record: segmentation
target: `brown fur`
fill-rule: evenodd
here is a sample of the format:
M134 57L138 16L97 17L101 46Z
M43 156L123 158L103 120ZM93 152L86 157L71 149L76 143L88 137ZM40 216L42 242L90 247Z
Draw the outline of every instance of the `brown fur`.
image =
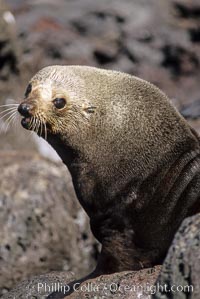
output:
M149 267L162 262L173 237L182 220L188 215L199 211L200 170L199 140L198 136L171 104L166 95L153 85L143 80L123 73L82 66L52 66L43 69L34 76L30 82L32 86L32 90L23 103L32 103L32 115L39 116L48 127L48 142L53 146L69 169L71 173L78 199L90 217L91 228L95 236L102 244L102 250L94 276L104 273L109 273L126 270L136 270L142 267ZM53 107L52 100L58 97L64 97L67 101L66 107L58 111Z

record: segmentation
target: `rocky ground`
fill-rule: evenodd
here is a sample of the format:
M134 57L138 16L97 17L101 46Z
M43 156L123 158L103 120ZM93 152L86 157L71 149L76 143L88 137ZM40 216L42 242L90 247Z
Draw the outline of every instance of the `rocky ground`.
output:
M98 0L34 0L30 1L20 0L0 0L0 104L6 104L20 101L23 96L27 83L34 73L44 66L52 64L84 64L123 71L139 76L155 84L168 94L174 104L188 120L195 129L200 133L200 95L199 91L200 73L200 0L123 0ZM42 181L55 176L59 179L58 168L65 182L69 182L69 177L57 164L53 165L45 160L41 163L32 158L29 167L26 159L10 155L8 152L15 150L20 151L23 158L23 152L35 152L56 159L56 154L43 142L39 138L31 136L21 128L19 118L6 134L1 130L7 126L5 119L0 119L0 166L2 179L8 173L7 181L1 183L0 206L0 219L3 229L1 233L0 264L1 269L0 286L3 292L31 274L37 274L52 270L71 270L87 272L92 265L91 261L95 253L93 240L88 246L87 240L91 240L86 223L82 232L78 233L78 227L74 223L74 218L70 215L73 211L77 216L80 208L71 192L70 183L63 185L58 193L59 203L63 221L62 226L51 207L51 198L44 205L45 187L38 200L33 196L28 200L26 192L33 185L28 185L28 177L36 176L36 172L42 175ZM53 230L60 244L69 244L68 248L56 245L54 249L46 247L53 238L49 232ZM33 219L27 220L38 204L42 212L48 204L49 211L44 218L34 213ZM84 261L84 265L80 266L77 257L82 257L83 248L88 248ZM15 192L11 189L10 176L15 183ZM16 167L12 171L8 168L16 160ZM18 189L20 179L27 185ZM62 239L61 232L68 231L69 235ZM33 227L31 231L27 228L30 220ZM77 241L70 229L79 236ZM17 189L23 191L18 199ZM51 218L55 225L51 226Z
M78 277L82 277L94 268L97 251L97 246L90 232L87 217L77 200L73 189L71 179L64 165L60 163L56 163L43 158L36 154L26 153L21 154L17 152L0 152L0 228L0 238L1 242L0 247L0 296L19 282L31 276L57 270L73 271Z
M200 215L198 215L185 219L176 235L162 268L162 271L157 281L157 285L163 286L166 285L167 289L158 288L152 299L184 299L188 298L197 299L199 298L200 286L199 282L200 282L200 231ZM173 286L170 292L169 287Z
M158 266L151 269L146 269L136 272L126 272L116 273L112 275L105 275L101 276L96 279L90 280L78 286L71 287L70 290L75 290L70 295L66 296L66 299L97 299L136 299L149 299L151 294L155 292L154 288L154 284L161 268ZM13 290L5 295L2 299L13 299L14 297L18 299L32 298L39 299L45 299L55 288L55 282L57 282L57 289L63 287L63 290L67 291L69 289L70 283L75 277L70 273L58 272L53 272L46 275L41 275L25 281L21 283ZM50 286L49 290L47 286Z
M15 298L22 299L28 298L43 299L54 290L62 290L66 294L68 290L73 291L64 299L82 299L86 298L91 299L113 299L117 298L124 299L184 299L188 298L195 299L199 299L200 249L200 240L199 236L200 228L200 215L196 215L185 220L178 231L170 248L161 271L159 265L151 269L145 269L135 272L123 272L110 275L104 275L97 278L85 282L78 286L71 286L70 283L75 278L71 273L57 272L34 277L21 283L10 292L3 296L3 299L11 299Z

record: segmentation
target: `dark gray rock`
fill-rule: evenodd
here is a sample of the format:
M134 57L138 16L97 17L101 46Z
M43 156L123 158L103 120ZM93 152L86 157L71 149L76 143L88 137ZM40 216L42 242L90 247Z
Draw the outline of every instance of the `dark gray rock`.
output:
M170 248L165 261L163 265L161 273L156 283L156 287L157 291L155 295L153 295L152 299L187 299L185 298L197 299L199 298L200 288L200 214L195 215L197 216L190 217L184 220L181 226L176 234L172 244Z
M94 266L94 255L96 252L93 247L94 242L91 236L86 215L80 206L75 196L70 177L65 166L60 163L53 163L36 155L11 153L0 153L0 225L1 229L0 236L1 241L0 248L0 285L1 293L15 286L17 282L21 281L33 275L56 270L74 271L80 277L90 272Z

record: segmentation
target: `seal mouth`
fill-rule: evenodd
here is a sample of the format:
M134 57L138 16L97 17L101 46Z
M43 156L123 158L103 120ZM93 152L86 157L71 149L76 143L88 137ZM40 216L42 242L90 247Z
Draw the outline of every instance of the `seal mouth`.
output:
M24 117L23 119L22 117L21 124L25 129L30 130L31 130L31 119L32 121L31 117Z
M24 101L20 105L19 104L17 109L20 114L23 118L21 119L21 123L22 127L26 129L34 132L40 137L42 137L46 139L47 141L47 134L49 131L49 125L48 125L45 117L44 114L39 111L36 110L33 102Z
M47 134L51 132L50 127L46 122L41 120L42 119L35 117L37 116L31 116L27 117L23 117L21 121L21 126L27 130L33 131L40 137L46 138L44 139L47 140Z

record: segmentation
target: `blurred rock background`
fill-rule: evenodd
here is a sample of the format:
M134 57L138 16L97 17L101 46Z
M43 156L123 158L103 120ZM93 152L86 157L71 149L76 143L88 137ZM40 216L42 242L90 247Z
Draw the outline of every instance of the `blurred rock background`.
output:
M130 73L152 82L166 92L174 104L196 130L200 133L200 94L199 90L200 74L200 0L194 0L108 0L9 0L5 1L0 0L0 105L19 102L22 98L29 79L40 69L45 66L55 64L72 64L89 65L118 70ZM71 186L70 176L60 162L56 154L45 142L22 129L19 117L6 133L0 131L0 166L1 174L0 197L0 224L1 228L0 255L0 265L1 269L0 286L3 293L17 282L31 274L38 274L53 270L73 270L81 275L92 269L97 251L97 246L91 236L88 226L87 218L77 202ZM32 194L36 191L29 181L33 177L39 177L42 171L42 180L50 178L53 172L56 176L61 185L53 202L44 199L45 189L37 201ZM66 211L66 218L63 223L62 230L60 222L56 220L56 212L51 209L47 213L47 219L44 226L45 231L53 231L58 243L69 248L61 252L61 246L55 246L54 250L48 247L53 240L50 233L49 240L39 225L43 213L50 205L57 206L59 201L60 210ZM67 242L58 231L69 233L67 226L69 222L73 231ZM20 182L24 184L21 190L27 190L16 195ZM1 130L6 126L5 117L0 122ZM57 162L51 162L45 159L39 160L38 154ZM82 225L73 220L78 219L82 212ZM51 180L52 188L56 190L56 180ZM85 262L83 266L77 259L76 254ZM31 221L31 231L27 229L27 221ZM42 214L37 218L37 206ZM35 242L40 249L34 250ZM14 190L10 194L8 191L14 186ZM23 153L31 153L28 158ZM15 178L19 172L18 183ZM34 220L28 220L32 214ZM15 167L15 172L9 170ZM37 231L38 238L34 239ZM45 257L45 261L39 260Z

